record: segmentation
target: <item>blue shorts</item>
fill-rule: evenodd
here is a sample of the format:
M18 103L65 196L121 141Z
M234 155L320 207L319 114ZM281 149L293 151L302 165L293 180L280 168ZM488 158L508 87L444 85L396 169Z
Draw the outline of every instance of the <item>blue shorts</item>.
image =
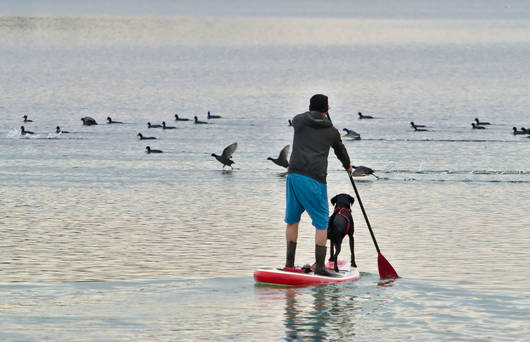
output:
M301 216L304 211L307 211L312 220L312 224L319 230L323 230L328 228L329 211L327 195L327 185L319 182L309 177L298 174L291 173L287 175L286 186L286 211L284 221L288 224L292 224L300 221Z

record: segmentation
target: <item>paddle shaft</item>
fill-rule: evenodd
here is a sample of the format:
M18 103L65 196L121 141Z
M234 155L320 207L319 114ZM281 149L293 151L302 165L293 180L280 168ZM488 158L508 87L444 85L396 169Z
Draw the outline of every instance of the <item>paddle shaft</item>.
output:
M354 190L364 217L370 233L376 249L379 255L381 253L377 243L375 236L371 227L370 223L363 205L359 194L352 176L350 172L349 174L348 172L350 180Z
M359 203L362 212L364 217L370 233L376 249L376 250L380 256L381 254L379 247L372 229L367 215L361 200L359 193L357 189L351 173L349 171L348 173L349 177L355 193ZM326 114L329 121L332 122L328 111Z

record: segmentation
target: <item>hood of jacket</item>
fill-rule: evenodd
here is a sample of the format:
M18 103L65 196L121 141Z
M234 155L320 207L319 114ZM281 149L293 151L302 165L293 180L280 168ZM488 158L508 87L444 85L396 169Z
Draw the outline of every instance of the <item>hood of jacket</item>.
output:
M331 121L329 120L325 114L315 111L309 111L304 113L301 117L305 124L312 127L319 128L319 127L324 128L331 127L333 126Z

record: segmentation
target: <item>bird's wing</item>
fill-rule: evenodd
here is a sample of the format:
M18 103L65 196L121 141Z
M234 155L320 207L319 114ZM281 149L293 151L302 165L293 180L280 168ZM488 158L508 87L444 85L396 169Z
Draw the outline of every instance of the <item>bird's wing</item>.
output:
M237 142L231 144L224 149L222 154L222 158L230 159L237 148Z
M357 166L352 174L352 175L357 176L361 176L368 175L374 172L372 169L364 166Z
M287 157L289 153L290 147L290 145L286 145L280 152L278 159L281 160L287 160Z

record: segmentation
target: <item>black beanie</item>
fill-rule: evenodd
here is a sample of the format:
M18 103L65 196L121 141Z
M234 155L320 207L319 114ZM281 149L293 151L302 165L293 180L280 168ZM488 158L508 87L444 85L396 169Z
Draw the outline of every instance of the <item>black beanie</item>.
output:
M323 113L327 112L329 108L328 105L328 97L324 95L320 94L316 94L311 97L310 101L309 110L311 111L315 111Z

